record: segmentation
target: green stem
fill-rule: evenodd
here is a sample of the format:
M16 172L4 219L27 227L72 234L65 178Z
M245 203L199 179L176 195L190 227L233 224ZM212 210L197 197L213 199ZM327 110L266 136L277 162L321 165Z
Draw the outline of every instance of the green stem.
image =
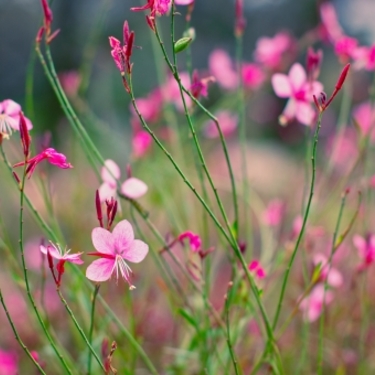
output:
M278 302L276 313L272 325L273 329L275 329L277 325L283 301L290 272L293 264L303 236L310 211L311 204L314 193L315 180L316 176L316 160L317 148L319 132L321 128L322 112L320 112L319 115L316 128L314 133L312 155L311 159L312 167L312 174L310 187L310 191L305 212L303 219L303 223L296 242L293 252L286 270L282 284L280 296Z
M100 284L97 284L92 294L91 303L91 307L90 324L88 341L91 346L92 343L94 325L95 310L96 298L98 294L100 288ZM87 371L87 375L91 375L92 352L91 349L90 351L89 349L88 356ZM101 362L99 362L100 364L101 366Z
M34 358L20 337L18 332L6 306L1 289L0 290L0 301L2 305L13 332L17 341L24 351L42 375L46 375L46 374L39 364Z

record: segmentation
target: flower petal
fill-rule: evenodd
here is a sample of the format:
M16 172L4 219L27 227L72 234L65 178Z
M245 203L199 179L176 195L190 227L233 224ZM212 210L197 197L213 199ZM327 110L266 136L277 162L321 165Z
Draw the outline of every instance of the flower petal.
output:
M284 74L277 73L273 75L271 80L272 86L277 96L283 98L287 98L292 96L292 87L290 83L289 78Z
M107 281L111 276L113 272L115 264L115 259L110 259L102 258L92 262L89 266L86 271L86 277L91 280L94 281L98 282Z
M136 178L132 177L131 177L124 182L121 187L121 192L127 197L132 199L136 199L141 197L142 196L147 192L148 188L148 186L142 181Z
M142 261L146 256L148 252L149 248L147 244L140 240L135 239L132 243L130 247L122 254L123 258L124 258L129 261L134 263L138 263Z
M100 201L103 202L104 202L112 197L116 199L117 195L116 191L116 187L114 187L106 182L104 182L99 188L99 193Z
M15 116L19 116L19 112L21 111L21 106L17 103L10 99L6 99L8 100L4 100L2 103L3 112L8 115L13 117Z
M131 248L131 245L134 239L134 234L133 229L130 223L126 220L122 220L117 224L113 230L112 234L113 238L114 248L116 250L116 254L123 254L123 251L126 251Z
M47 245L47 247L40 245L40 250L43 254L47 255L48 251L50 253L51 257L52 257L59 260L63 258L62 257L58 250L55 246Z
M289 72L289 81L294 90L295 91L299 91L303 86L306 81L306 73L304 69L301 64L297 63L296 63L294 64L293 64Z
M308 126L312 125L312 123L314 120L315 116L315 112L314 110L309 103L298 101L297 104L296 109L296 113L295 115L298 121L303 124Z
M109 159L105 161L104 165L101 170L101 176L104 182L108 183L108 184L116 186L116 180L120 179L121 173L120 169L118 166L113 160Z
M98 252L106 254L115 255L114 237L110 232L103 228L99 227L93 229L92 234L92 242L95 248Z
M359 235L354 235L353 238L353 243L355 247L356 247L361 258L365 258L367 253L367 244L365 239Z

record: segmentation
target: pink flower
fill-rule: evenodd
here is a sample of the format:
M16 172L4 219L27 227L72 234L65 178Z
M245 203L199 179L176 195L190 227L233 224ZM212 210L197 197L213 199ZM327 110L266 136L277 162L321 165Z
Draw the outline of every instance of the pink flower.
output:
M17 375L18 373L17 357L15 353L14 352L4 351L0 350L0 375Z
M224 136L229 136L233 134L237 127L238 119L237 115L229 111L225 110L220 110L216 115L218 121L222 132ZM219 133L217 129L216 125L214 121L210 120L205 124L204 129L204 135L208 138L215 138L219 137Z
M230 90L235 90L238 86L238 77L232 61L230 57L226 51L220 49L216 49L210 54L208 63L210 71L218 83L223 89Z
M262 266L261 266L259 261L255 260L253 260L249 265L248 267L249 271L255 273L256 276L260 279L266 277L266 273Z
M59 74L59 79L62 86L67 95L73 97L77 95L78 90L81 83L81 77L78 71L72 70L71 71L67 71L60 73Z
M353 235L353 243L356 248L361 259L362 257L362 262L358 267L358 271L363 271L367 268L374 262L375 258L375 235L369 234L366 239L358 235Z
M357 39L351 37L345 36L344 36L335 42L334 49L335 53L339 58L342 62L346 63L355 53L358 43Z
M62 169L68 169L74 167L69 163L68 163L65 155L58 152L52 148L47 148L39 154L30 159L26 161L27 166L26 173L30 179L37 165L44 160L47 159L49 163L58 167ZM12 167L22 166L26 162L19 162Z
M337 41L343 37L344 33L338 21L336 11L332 3L328 1L321 3L320 8L320 13L323 29L323 37L328 39L329 41L333 43Z
M327 284L333 287L340 287L343 283L343 277L341 273L337 269L333 267L329 267L328 260L325 255L321 254L322 253L318 253L313 256L313 262L315 266L321 265L320 266L320 280L323 281L327 280Z
M20 118L21 106L17 103L10 99L0 102L0 133L4 138L8 138L12 134L12 130L16 130L19 131ZM33 128L31 121L25 117L25 119L28 131Z
M144 156L151 146L152 144L152 138L150 134L146 131L142 130L139 130L134 132L132 139L132 145L133 153L134 157L138 158Z
M208 84L211 82L215 81L215 78L211 76L204 78L199 78L198 70L194 70L193 74L191 87L190 90L192 94L195 98L197 98L202 97L200 96L207 97L208 95Z
M252 63L244 63L242 67L242 78L244 86L251 89L255 90L261 86L265 79L265 75L263 71L259 65Z
M175 0L175 4L178 5L189 5L193 3L194 3L195 0Z
M101 175L103 182L99 189L100 202L103 202L112 197L116 199L117 195L117 181L121 178L121 173L120 169L116 163L112 160L109 159L105 161L105 166L103 166L101 171ZM122 194L128 198L132 199L136 199L141 197L147 192L148 188L146 184L142 181L134 177L130 177L121 185L120 190Z
M141 98L136 99L136 103L139 111L144 119L148 123L152 123L157 121L160 115L162 108L162 102L163 98L159 89L152 91L147 97ZM131 104L130 109L133 115L136 116L135 110Z
M334 296L332 292L328 290L325 291L325 288L323 284L319 284L311 291L310 295L305 298L300 304L299 308L303 313L304 319L310 322L313 322L317 320L321 314L323 310L324 303L327 305L332 302Z
M65 262L69 262L75 264L80 265L84 263L81 258L82 253L69 254L70 250L66 250L63 252L59 244L54 244L50 242L51 245L44 246L40 244L40 250L43 254L47 255L50 268L56 284L58 286L60 286L62 276L65 270ZM56 278L53 267L52 258L58 260L56 267L57 273L58 271L58 275Z
M263 214L263 220L266 225L271 226L278 226L281 222L285 209L285 205L283 201L279 199L275 199L271 201L270 201L266 209Z
M363 135L366 136L370 136L371 141L375 141L375 135L374 131L375 121L375 112L370 102L366 102L361 104L354 107L353 112L353 117L356 122L359 126Z
M178 236L178 240L182 242L184 239L188 238L190 246L193 252L199 252L201 248L201 239L199 235L197 235L190 231L187 231L182 233Z
M178 110L182 112L184 109L180 91L178 84L173 76L169 75L167 81L161 89L163 97L166 102L169 102L174 104ZM188 72L181 72L180 77L182 85L186 88L190 88L190 78ZM192 104L191 100L185 93L185 102L188 108L190 108Z
M364 68L369 71L373 71L375 68L375 44L370 47L366 46L362 46L358 47L353 51L351 56L355 63L354 62L354 67L358 69Z
M283 59L283 55L287 52L293 52L295 48L295 43L292 37L286 32L280 32L272 38L268 37L263 37L257 40L256 49L254 53L254 57L256 62L263 66L267 67L273 70L279 69L281 67Z
M319 81L308 82L305 70L299 63L295 63L291 68L288 75L277 73L272 76L272 85L275 92L280 98L289 98L288 102L282 114L279 119L281 124L284 125L295 118L304 125L311 125L316 114L310 104L313 100L313 95L318 96L323 89L323 85Z
M169 11L171 3L171 0L147 0L147 4L143 6L139 7L134 7L130 9L133 11L141 11L150 9L151 14L150 15L152 18L156 15L163 15Z
M130 283L130 273L132 272L126 261L137 263L141 262L146 256L148 252L148 245L140 240L134 239L134 233L131 224L126 220L121 220L115 227L112 233L101 227L94 228L92 232L92 241L97 252L88 254L100 257L100 259L94 261L86 270L86 277L91 280L97 282L107 281L116 270L116 277L118 281L119 273L130 286L130 290L135 287Z

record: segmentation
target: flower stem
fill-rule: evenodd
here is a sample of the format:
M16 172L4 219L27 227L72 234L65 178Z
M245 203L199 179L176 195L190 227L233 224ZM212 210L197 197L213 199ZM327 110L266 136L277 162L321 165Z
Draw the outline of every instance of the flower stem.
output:
M95 310L96 298L98 294L100 286L100 284L97 284L92 294L91 303L91 304L90 327L88 341L91 346L92 342L94 324ZM91 353L91 349L88 353L88 354L87 375L91 374L92 351Z

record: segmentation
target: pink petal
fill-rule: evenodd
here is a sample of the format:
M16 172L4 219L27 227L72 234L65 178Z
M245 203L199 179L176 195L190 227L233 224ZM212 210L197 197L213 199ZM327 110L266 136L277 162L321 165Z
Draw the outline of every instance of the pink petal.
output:
M112 255L116 255L115 250L114 238L112 234L107 230L103 228L99 227L93 229L92 234L92 242L96 250L101 253Z
M146 184L142 181L136 178L132 177L131 177L124 182L121 187L121 192L127 197L132 199L136 199L142 196L147 192L148 188Z
M59 260L63 258L62 257L58 250L53 246L48 245L47 247L46 247L42 245L40 246L40 250L43 254L47 255L48 251L52 257Z
M296 115L297 105L297 101L292 98L290 99L289 99L285 108L280 118L280 122L284 125L284 122L286 124L290 121L294 119Z
M63 256L63 259L69 262L80 265L84 263L82 259L81 260L81 255L84 253L76 253L74 254L67 254Z
M126 220L121 220L115 227L112 232L113 239L114 243L114 247L118 254L124 255L123 254L123 252L126 251L131 248L131 245L134 239L134 234L133 229L130 223Z
M175 4L178 5L187 5L191 4L196 0L175 0Z
M293 93L292 91L292 87L289 80L288 76L284 74L277 73L272 76L272 77L271 81L273 89L274 89L275 93L278 97L285 98L291 97Z
M343 277L341 273L336 269L332 267L328 275L327 282L330 286L335 287L340 287L343 283Z
M91 280L96 282L100 282L107 281L111 276L113 272L115 265L115 261L116 260L112 259L101 258L92 262L89 266L86 271L86 277Z
M295 91L299 91L302 87L306 81L306 73L304 69L301 64L297 63L293 64L289 72L289 79L290 83L294 90Z
M296 113L295 115L298 121L303 124L308 126L312 125L313 122L315 118L315 112L314 110L309 103L298 101L297 104L296 109Z
M365 258L367 254L367 245L366 240L362 237L358 235L354 235L353 238L353 243L355 247L356 247L361 258Z
M10 99L9 99L2 101L3 112L8 115L14 117L14 116L18 116L20 111L21 111L21 106L17 103Z
M146 256L148 252L149 248L147 244L140 240L135 239L132 243L130 248L126 249L122 255L125 259L129 261L134 263L138 263L142 261Z
M105 202L105 200L112 198L110 197L116 198L117 196L117 194L116 187L113 186L105 182L99 187L99 194L100 200L101 202Z
M116 163L112 160L109 159L105 161L105 166L103 166L101 172L101 176L104 182L108 183L109 185L116 186L116 180L120 179L121 174L120 169Z

